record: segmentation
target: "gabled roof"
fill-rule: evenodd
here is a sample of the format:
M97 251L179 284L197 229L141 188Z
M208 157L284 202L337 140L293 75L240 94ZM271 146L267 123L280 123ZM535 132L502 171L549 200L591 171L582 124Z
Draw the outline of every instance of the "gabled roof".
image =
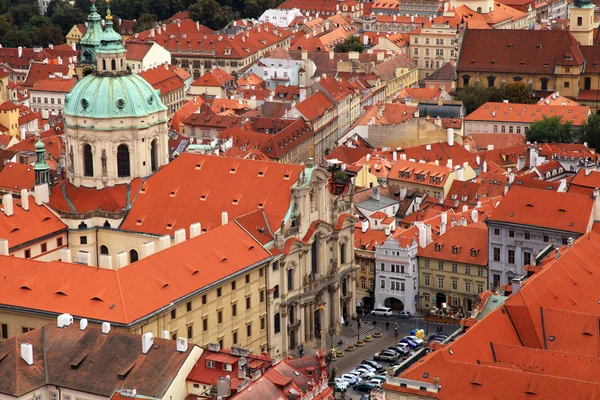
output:
M424 78L424 81L452 81L456 79L455 61L450 61L429 75L428 77Z
M10 339L0 345L0 354L4 354L0 365L0 392L12 396L19 397L40 389L46 385L51 385L108 398L117 387L134 387L138 393L160 398L166 393L193 349L192 344L185 353L176 351L176 341L154 337L154 345L146 354L142 354L141 335L112 329L107 335L101 333L101 328L89 326L84 330L79 330L79 324L75 323L59 329L54 322L42 327ZM29 366L22 360L20 347L23 342L33 345L33 365ZM136 367L127 371L124 378L119 378L132 366Z
M483 224L473 224L465 227L461 226L452 227L446 233L438 237L429 245L418 252L418 257L424 257L479 266L487 266L488 260L488 232L487 225Z
M211 71L207 72L191 84L193 86L221 87L227 83L234 80L234 77L230 74L219 68L216 68Z
M75 316L131 326L150 314L208 286L222 280L251 266L268 260L271 255L236 223L232 222L151 255L117 270L101 269L83 265L58 262L40 262L12 257L0 256L0 272L4 278L0 284L0 305L36 310L57 314L68 312Z
M447 167L433 164L415 162L404 160L398 160L392 167L387 178L396 181L405 181L408 183L415 183L426 186L443 187L453 170Z
M171 234L180 227L189 231L190 224L200 222L203 230L211 230L221 225L221 213L227 211L230 220L262 207L272 229L277 231L290 205L291 186L295 184L303 166L184 153L145 181L135 202L121 226L125 230L157 234ZM159 207L165 211L160 213L153 212Z
M33 189L35 182L35 174L32 166L24 164L9 162L0 172L0 188L11 191L19 191L24 188L29 190ZM11 150L15 150L11 148Z
M54 78L49 78L38 80L33 86L28 89L30 93L39 91L50 92L69 93L77 82L77 80L73 78L64 78L56 77Z
M307 120L312 121L317 119L323 116L327 112L335 106L322 92L319 91L314 93L303 101L296 105L296 110L302 114Z
M154 68L150 68L138 74L147 81L155 89L160 90L161 97L174 91L180 90L184 88L184 83L177 74L169 69L168 66L160 65Z
M522 104L498 102L487 102L482 105L464 118L465 122L469 121L484 121L504 123L532 123L549 117L560 116L563 123L568 121L575 126L581 126L587 119L590 113L590 108L587 106L557 106L542 104Z
M36 62L31 63L31 66L28 72L25 82L23 82L23 86L27 87L31 87L35 85L40 81L44 80L49 79L51 75L61 75L66 77L69 72L69 66L65 59L64 65L52 64L47 64Z
M498 207L489 218L490 221L502 222L529 226L540 227L582 234L588 231L591 223L594 201L590 196L568 193L564 193L521 187L517 185L511 188Z
M127 53L127 60L131 60L142 61L155 43L135 43L129 42L125 45Z
M108 187L98 190L95 188L77 187L66 181L51 187L51 193L49 206L56 211L63 212L83 213L96 210L102 210L110 212L117 212L128 208L132 203L142 183L142 178L136 178L129 183Z

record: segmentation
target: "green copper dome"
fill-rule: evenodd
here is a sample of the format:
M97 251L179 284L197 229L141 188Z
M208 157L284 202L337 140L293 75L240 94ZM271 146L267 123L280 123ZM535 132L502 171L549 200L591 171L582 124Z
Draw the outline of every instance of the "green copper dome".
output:
M122 38L120 34L116 32L113 28L112 17L109 9L109 13L107 17L107 21L106 28L99 37L100 45L97 51L99 53L125 53L126 51L122 44Z
M66 104L64 110L66 116L98 118L142 117L166 109L161 100L159 90L155 90L146 80L133 73L122 73L115 75L91 74L85 77L77 83L66 97Z

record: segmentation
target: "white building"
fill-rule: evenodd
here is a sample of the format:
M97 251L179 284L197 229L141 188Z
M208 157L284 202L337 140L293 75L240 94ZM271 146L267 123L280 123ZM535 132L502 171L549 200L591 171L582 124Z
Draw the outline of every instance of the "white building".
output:
M415 313L416 309L415 297L419 291L417 254L418 248L417 241L412 237L397 237L391 236L381 246L377 246L375 252L376 262L375 277L375 306L382 306L391 307L395 312L403 310Z
M259 18L259 22L269 22L276 26L284 28L289 26L295 18L303 16L299 9L295 8L291 9L269 9L264 12Z
M126 63L132 72L139 73L148 69L153 68L163 64L171 64L171 53L155 42L151 43L126 43L126 48L127 52L126 57Z
M76 79L68 77L52 77L40 81L35 84L35 86L29 89L30 107L33 111L43 113L45 117L46 114L62 115L65 103L66 96L77 83Z
M304 63L300 60L277 59L271 58L262 58L259 63L253 66L250 70L264 81L268 89L274 89L277 85L288 84L291 86L300 86L305 84L305 79L300 80L305 76L300 76L302 67ZM301 73L305 75L306 71Z

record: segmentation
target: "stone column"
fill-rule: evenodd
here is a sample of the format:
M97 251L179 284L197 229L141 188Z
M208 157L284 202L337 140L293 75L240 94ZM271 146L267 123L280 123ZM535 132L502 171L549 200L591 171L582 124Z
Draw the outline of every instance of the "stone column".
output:
M281 352L283 357L287 357L288 353L288 343L289 339L288 326L288 313L287 309L282 308L280 313L281 317L281 341L282 347Z
M305 336L306 324L307 322L305 317L304 319L302 314L306 314L306 309L305 305L299 304L297 314L298 312L298 318L300 322L300 324L298 330L298 341L297 345L298 345L305 342Z
M357 273L355 270L352 274L352 286L351 284L352 292L349 307L348 313L348 317L355 315L356 311L356 294L358 287L358 281L356 278ZM367 283L368 285L368 280Z
M338 286L331 294L332 313L331 314L332 319L331 324L335 328L337 333L339 331L341 312L341 288Z
M309 335L310 341L314 339L315 326L314 315L314 306L312 302L310 302L308 308L309 328Z
M319 309L319 315L321 326L321 338L322 348L324 351L331 350L326 348L327 339L330 325L330 320L331 306L329 301L326 301L324 305L324 309Z

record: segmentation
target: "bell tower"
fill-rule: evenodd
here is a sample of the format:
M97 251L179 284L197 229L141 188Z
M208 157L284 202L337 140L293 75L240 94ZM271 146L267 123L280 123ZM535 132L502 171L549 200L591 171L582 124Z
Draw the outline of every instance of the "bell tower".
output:
M80 41L81 53L80 62L84 67L84 74L90 73L96 62L96 51L100 44L100 36L103 32L101 22L101 17L96 10L95 0L92 0L92 3L88 17L88 29Z
M569 29L574 38L582 45L589 46L593 45L594 11L594 4L591 3L591 0L575 0L569 9Z

